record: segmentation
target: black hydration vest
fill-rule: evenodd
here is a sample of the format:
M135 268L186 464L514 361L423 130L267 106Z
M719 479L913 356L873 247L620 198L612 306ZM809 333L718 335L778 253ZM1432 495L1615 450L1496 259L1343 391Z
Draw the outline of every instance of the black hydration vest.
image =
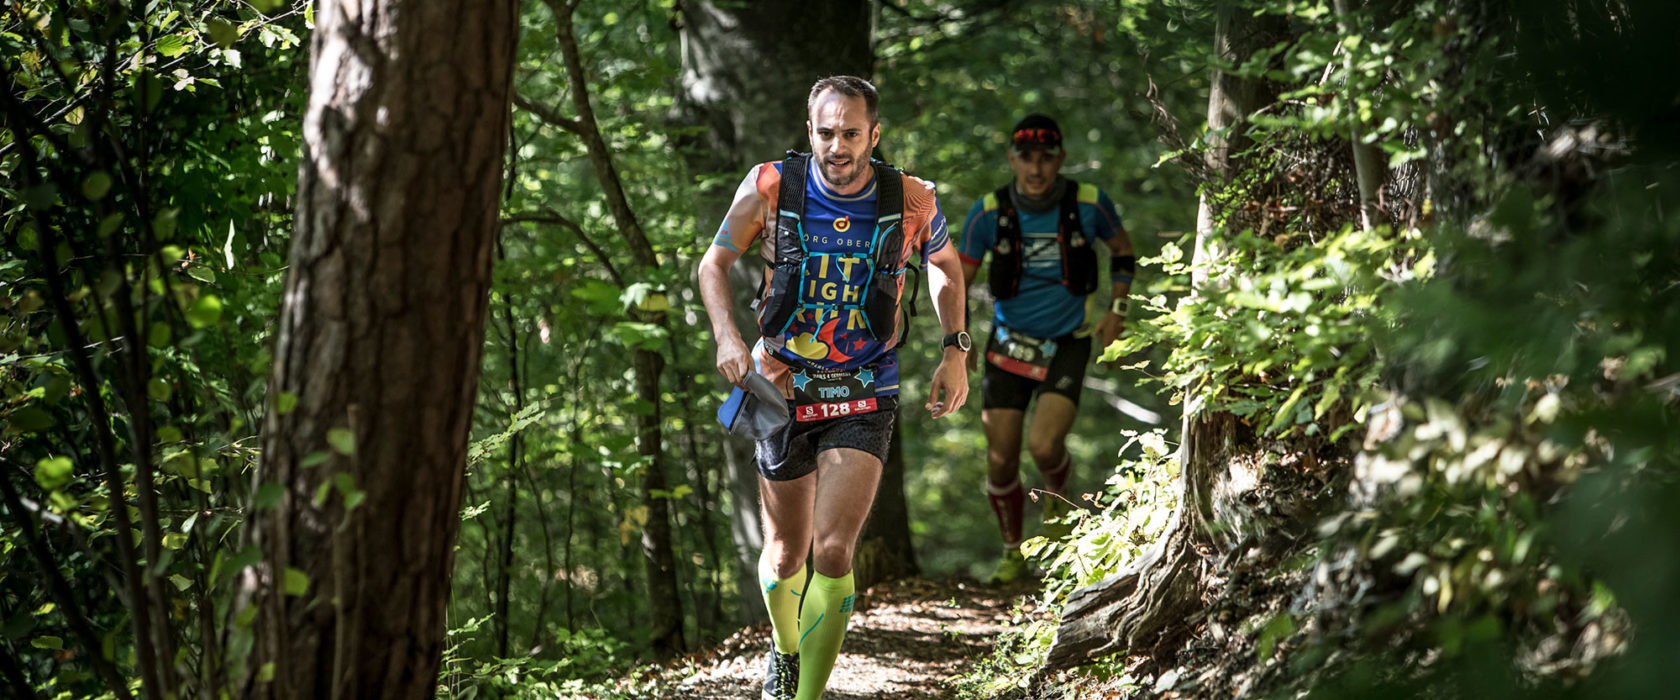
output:
M1096 254L1089 237L1083 229L1078 203L1079 183L1068 179L1060 206L1057 237L1062 267L1061 283L1073 296L1087 296L1098 287ZM1005 185L993 194L997 201L997 233L989 270L989 286L995 299L1010 299L1019 295L1024 277L1025 250L1019 215L1011 197L1011 185ZM1076 245L1072 240L1075 235L1080 239Z
M761 335L771 337L784 336L798 309L814 309L819 316L831 311L839 315L854 310L861 310L869 335L878 342L886 342L893 337L898 325L899 278L905 268L903 219L904 195L900 171L878 160L870 159L876 182L876 220L870 248L864 256L869 258L868 273L858 302L830 304L802 301L806 256L811 255L805 242L802 221L805 210L806 180L810 155L790 151L782 164L773 260L768 263L767 294L760 295L758 324Z

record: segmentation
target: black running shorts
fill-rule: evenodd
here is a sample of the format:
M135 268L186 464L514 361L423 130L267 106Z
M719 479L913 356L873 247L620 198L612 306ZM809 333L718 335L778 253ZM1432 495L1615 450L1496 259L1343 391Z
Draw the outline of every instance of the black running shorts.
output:
M1042 393L1056 393L1067 397L1077 406L1079 402L1085 373L1091 358L1092 340L1090 336L1074 337L1070 334L1057 339L1058 349L1050 364L1045 380L1039 381L1005 371L987 362L985 366L982 381L982 409L1008 409L1025 410L1032 398Z
M767 439L756 442L756 461L759 473L770 481L790 481L811 473L816 470L818 453L835 448L850 448L867 452L885 463L898 407L898 395L878 397L877 411L818 421L802 422L790 420L787 426Z

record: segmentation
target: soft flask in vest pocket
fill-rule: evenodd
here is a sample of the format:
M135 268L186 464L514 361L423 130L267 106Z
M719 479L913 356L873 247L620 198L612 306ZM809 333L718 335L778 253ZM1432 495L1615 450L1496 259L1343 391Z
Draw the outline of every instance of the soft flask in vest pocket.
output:
M896 332L899 313L898 295L899 291L897 275L877 270L871 282L864 304L864 313L871 336L882 343L892 338Z
M1093 246L1088 245L1071 246L1065 251L1064 264L1066 265L1065 282L1068 292L1075 296L1085 296L1094 292L1098 285L1096 252Z
M767 293L763 296L759 311L759 329L762 336L776 337L785 333L799 305L800 285L803 269L804 253L801 241L802 233L798 217L781 216L778 223L776 240L775 263L766 267L764 284Z
M879 206L874 236L872 270L864 301L864 312L872 337L882 342L890 341L897 329L901 273L905 266L903 251L905 238L902 212L903 184L896 171L879 172L877 180L877 202L887 202L889 206Z

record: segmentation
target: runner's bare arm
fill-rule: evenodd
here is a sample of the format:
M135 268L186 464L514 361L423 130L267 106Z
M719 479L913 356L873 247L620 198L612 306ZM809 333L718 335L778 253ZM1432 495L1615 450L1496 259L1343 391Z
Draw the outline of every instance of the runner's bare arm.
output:
M765 205L757 189L757 167L741 184L718 232L699 264L699 280L702 299L710 319L717 345L716 368L728 383L740 386L753 366L751 355L734 322L732 287L729 277L729 269L764 229Z
M964 329L964 310L966 303L966 286L963 266L954 247L948 245L929 255L929 287L942 328L942 336ZM963 406L968 394L968 379L965 367L967 354L954 347L943 348L943 357L934 374L926 407L935 419L953 413Z

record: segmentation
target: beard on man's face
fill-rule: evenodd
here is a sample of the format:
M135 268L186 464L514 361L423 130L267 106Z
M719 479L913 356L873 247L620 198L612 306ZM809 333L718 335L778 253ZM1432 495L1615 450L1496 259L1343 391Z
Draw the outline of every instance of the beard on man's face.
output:
M863 173L866 162L852 155L831 155L823 157L819 171L825 181L832 187L845 187L855 182Z

